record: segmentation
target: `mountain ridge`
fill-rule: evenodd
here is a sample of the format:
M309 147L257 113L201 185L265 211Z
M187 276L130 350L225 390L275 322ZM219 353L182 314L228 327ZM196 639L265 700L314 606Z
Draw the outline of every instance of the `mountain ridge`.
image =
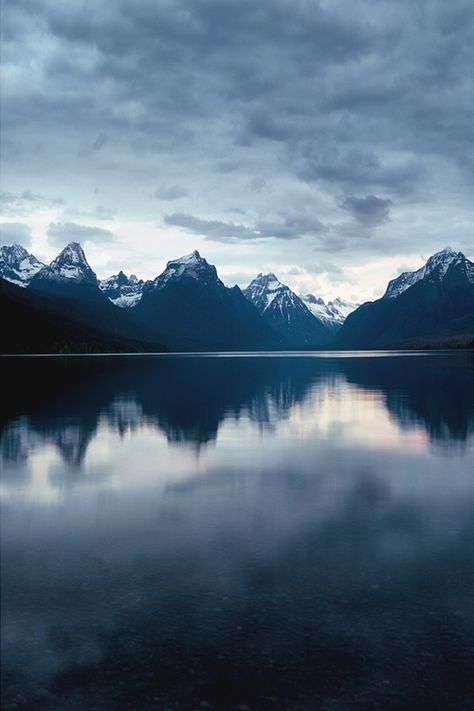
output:
M312 294L297 295L272 272L257 275L244 290L226 286L213 266L196 250L179 258L168 261L164 270L153 279L145 281L122 271L101 281L89 264L80 243L71 242L46 266L20 245L2 246L0 254L0 277L23 293L23 297L3 285L2 294L8 293L8 307L25 315L28 305L33 309L35 299L59 318L62 324L69 318L97 339L101 331L135 343L164 343L173 350L263 350L339 348L401 348L469 345L474 338L474 264L461 253L448 247L432 255L420 269L403 273L391 280L381 298L361 305L338 298L328 302Z

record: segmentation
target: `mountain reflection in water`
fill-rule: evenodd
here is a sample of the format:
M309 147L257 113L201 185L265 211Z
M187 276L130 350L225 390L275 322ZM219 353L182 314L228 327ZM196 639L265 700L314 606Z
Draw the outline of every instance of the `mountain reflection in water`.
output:
M473 705L474 619L474 361L472 353L419 355L207 357L177 356L144 357L3 359L3 380L15 386L3 402L1 426L4 707L60 711L139 709L312 709L469 709Z
M2 438L2 455L6 460L27 458L29 449L41 442L54 444L66 462L72 465L80 465L86 454L88 445L101 425L114 429L121 434L143 427L156 427L171 442L187 442L199 445L216 439L220 425L228 419L246 417L260 427L269 428L290 417L294 407L344 397L344 392L355 386L377 398L404 429L423 428L430 439L450 444L465 441L474 428L474 356L468 353L455 357L451 356L322 358L306 357L237 357L233 358L203 357L116 358L11 360L5 369L20 386L13 389L5 410L7 419Z

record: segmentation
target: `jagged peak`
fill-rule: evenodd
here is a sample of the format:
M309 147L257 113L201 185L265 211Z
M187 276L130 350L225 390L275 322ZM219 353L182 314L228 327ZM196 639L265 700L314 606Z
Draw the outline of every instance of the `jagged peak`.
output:
M20 286L27 286L35 275L44 268L44 264L40 261L20 244L16 243L9 245L2 245L0 249L0 276L5 279Z
M435 265L441 262L450 261L458 256L459 253L453 250L451 247L448 246L443 249L435 253L430 257L426 260L426 266Z
M7 254L11 254L16 255L23 258L27 256L32 256L23 246L17 243L13 243L12 245L2 245L1 250L2 254L6 253Z
M434 256L440 255L443 254L449 254L454 255L458 254L449 246L447 246L441 250L433 255Z
M202 257L198 251L194 249L194 251L188 254L175 259L171 260L167 262L167 268L173 268L177 266L182 266L184 267L189 266L193 267L194 266L211 266L204 257Z
M73 263L82 262L87 264L87 260L81 244L73 241L67 244L63 249L57 256L53 262L63 261L67 259L72 261Z
M81 245L77 242L70 242L61 251L49 266L43 268L38 274L36 278L40 280L59 279L65 279L86 282L98 283L97 277L87 261L85 254Z
M306 293L308 294L301 294L301 298L305 301L309 303L316 304L324 305L325 304L324 300L320 297L316 297L315 295L311 293Z
M221 283L218 278L215 266L208 263L206 259L200 255L199 251L195 250L191 253L167 262L166 269L153 281L157 287L162 286L171 279L175 279L183 276L197 280L215 281Z
M167 263L180 263L185 264L192 263L207 262L200 254L197 250L195 250L188 254Z
M288 287L281 282L273 272L266 273L268 274L259 273L256 278L253 279L246 289L257 288L263 289L269 291L275 291L279 289L288 289Z
M404 272L394 279L389 282L388 286L383 298L392 298L397 297L409 288L419 281L427 277L443 279L449 267L454 260L465 257L461 252L454 251L451 247L448 246L437 252L427 259L424 265L417 270L409 272Z

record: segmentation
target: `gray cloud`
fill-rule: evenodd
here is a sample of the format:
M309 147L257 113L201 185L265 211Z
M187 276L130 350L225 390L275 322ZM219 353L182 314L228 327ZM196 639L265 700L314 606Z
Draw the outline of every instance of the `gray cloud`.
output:
M4 7L3 153L6 166L4 184L13 194L25 174L34 193L57 194L92 214L95 204L90 184L99 186L103 200L132 220L155 221L157 204L150 196L165 200L194 197L182 209L209 219L180 214L168 216L166 223L215 241L233 243L279 238L282 251L286 240L315 234L317 252L338 253L338 259L364 259L414 250L430 252L445 242L443 231L459 248L472 242L472 194L474 187L474 146L472 50L474 35L472 0L404 0L314 1L274 0L182 0L99 3L92 14L84 2L56 3L49 0L19 0ZM26 200L6 205L7 215L31 213L36 203ZM254 217L245 225L228 221L230 208ZM341 210L353 220L340 228L324 227L307 215L317 214L323 225L335 225L341 218ZM140 242L129 241L132 254ZM352 239L370 235L364 244Z
M25 247L31 246L31 229L27 224L8 222L4 223L0 223L0 244L5 244L18 243Z
M189 195L188 190L182 186L178 185L171 185L167 186L159 186L155 191L154 195L157 199L168 201L173 201L185 197Z
M318 233L324 230L324 225L316 218L310 218L303 216L287 216L278 221L257 221L252 228L241 224L214 220L205 220L185 213L176 213L165 216L164 220L166 224L180 227L191 233L203 236L209 240L221 242L237 242L243 240L262 240L272 238L287 240L293 240L305 235Z
M389 220L390 209L393 205L393 201L389 199L384 199L371 194L364 197L348 196L341 202L341 207L349 212L361 223L368 226L375 226Z
M326 261L310 264L305 264L305 271L316 275L321 274L329 273L337 275L342 275L343 271L340 267L331 262Z
M65 222L63 223L57 222L55 223L50 223L47 230L48 240L52 246L62 247L67 243L71 241L86 241L98 243L110 242L114 240L114 236L111 231L103 228L86 226L71 222Z
M93 150L95 151L99 151L107 142L108 138L106 134L102 133L100 133L92 145Z
M114 220L117 212L116 210L102 205L96 205L94 212L96 218L102 220Z

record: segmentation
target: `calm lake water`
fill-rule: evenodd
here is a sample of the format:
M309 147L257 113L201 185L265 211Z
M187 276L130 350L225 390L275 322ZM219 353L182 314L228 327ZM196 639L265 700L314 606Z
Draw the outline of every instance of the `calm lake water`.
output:
M2 393L2 622L3 708L42 711L194 710L289 711L384 709L474 709L474 353L440 354L340 354L205 357L177 356L2 359L2 383L13 385L13 396Z

